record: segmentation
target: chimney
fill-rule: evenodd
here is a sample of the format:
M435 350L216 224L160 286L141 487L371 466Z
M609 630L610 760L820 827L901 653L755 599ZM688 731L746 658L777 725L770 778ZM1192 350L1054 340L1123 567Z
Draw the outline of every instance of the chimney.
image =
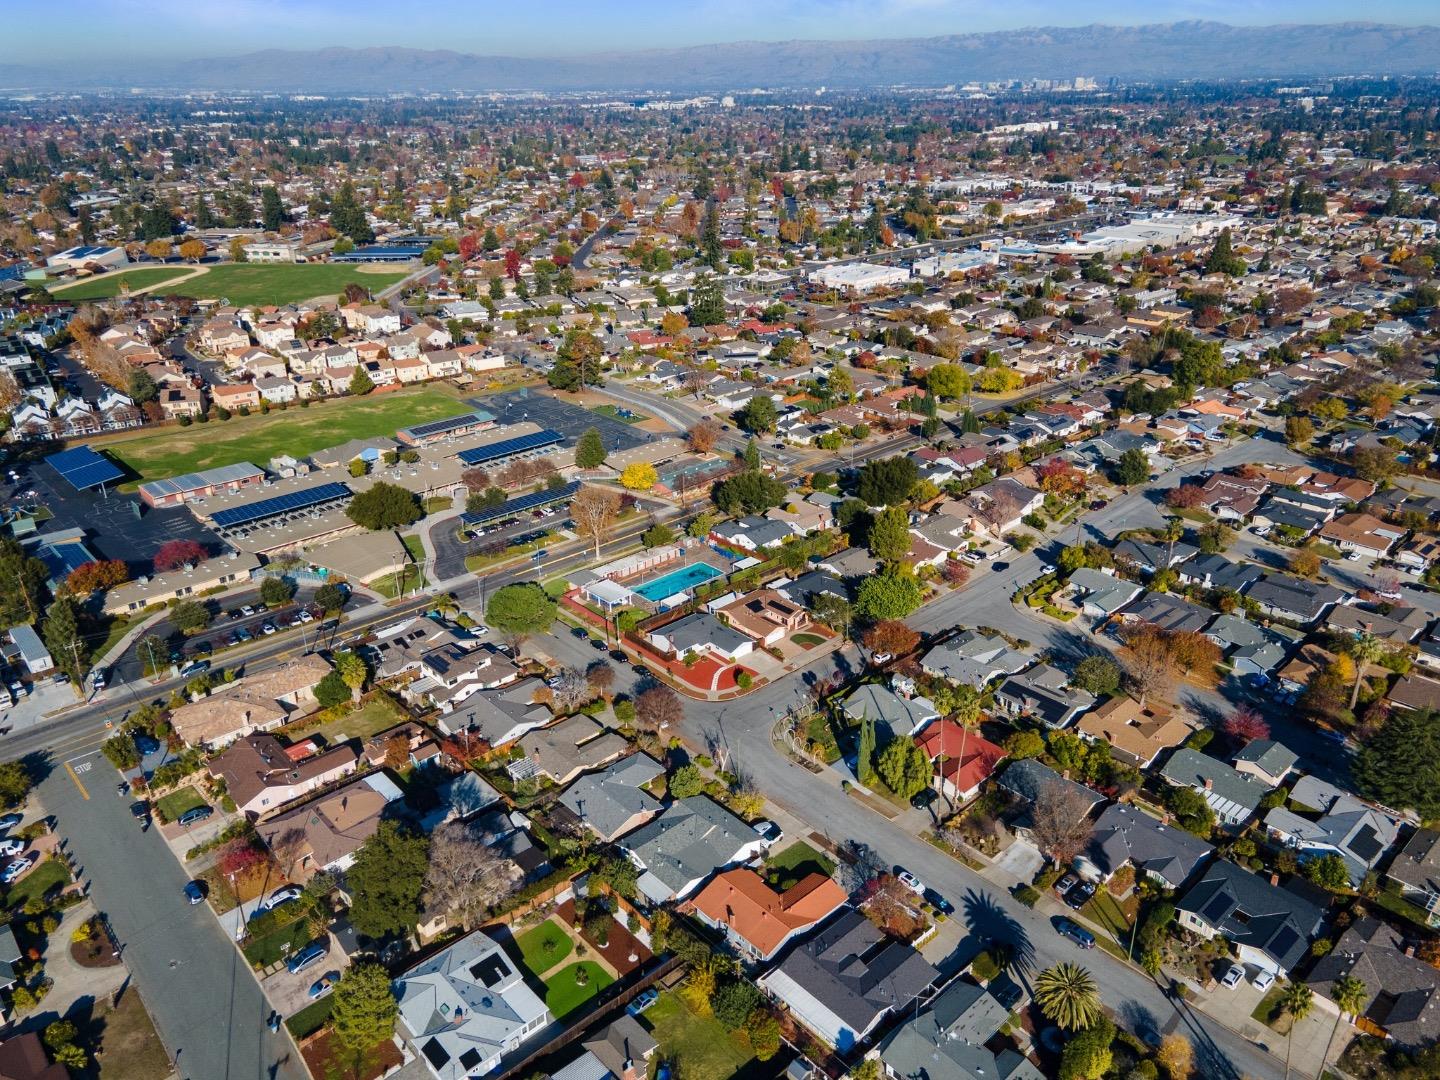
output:
M1278 886L1280 883L1280 877L1278 873L1272 873L1270 876L1270 883L1274 886Z
M1213 790L1213 779L1207 777L1204 780L1204 788L1208 791Z
M1407 942L1403 951L1405 956L1410 957L1415 957L1416 948L1413 942Z

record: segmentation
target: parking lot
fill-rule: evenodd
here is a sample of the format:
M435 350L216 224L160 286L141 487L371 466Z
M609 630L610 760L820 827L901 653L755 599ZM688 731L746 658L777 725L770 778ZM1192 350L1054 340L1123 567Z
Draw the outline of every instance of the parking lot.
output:
M547 394L520 388L487 398L472 400L466 403L493 413L501 424L515 424L529 421L561 433L565 438L565 447L573 447L584 432L591 427L597 428L607 452L614 453L632 449L653 440L652 436L620 420L597 413Z
M19 482L5 481L4 496L11 505L38 505L52 512L53 518L42 525L42 533L74 528L85 530L87 546L100 558L124 560L133 570L149 571L154 556L165 543L177 539L195 540L214 553L222 546L215 535L199 523L185 508L145 509L136 495L123 495L116 492L77 492L48 465L36 463L16 467Z

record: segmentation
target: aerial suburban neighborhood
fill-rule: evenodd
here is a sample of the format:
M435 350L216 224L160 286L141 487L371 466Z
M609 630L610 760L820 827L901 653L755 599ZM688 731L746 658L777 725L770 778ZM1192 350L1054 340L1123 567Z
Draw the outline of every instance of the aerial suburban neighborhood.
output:
M1398 0L1342 24L1018 28L948 2L892 6L905 29L782 1L777 26L647 23L648 6L561 4L570 27L507 12L492 44L453 3L402 27L364 2L343 48L297 4L292 37L240 7L219 42L209 4L146 14L175 30L162 54L121 32L117 5L60 2L91 52L0 55L0 1080L464 1080L1102 1080L1376 1080L1440 1076L1440 80L1440 33ZM14 25L35 36L51 15L21 0ZM1153 39L1156 57L1116 45L1119 29Z

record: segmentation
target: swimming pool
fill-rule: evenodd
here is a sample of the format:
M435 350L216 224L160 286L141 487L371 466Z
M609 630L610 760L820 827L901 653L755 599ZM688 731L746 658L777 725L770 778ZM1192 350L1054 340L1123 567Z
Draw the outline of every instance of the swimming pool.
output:
M721 576L721 571L705 563L695 563L684 566L661 577L634 588L631 590L652 603L658 603L670 596Z

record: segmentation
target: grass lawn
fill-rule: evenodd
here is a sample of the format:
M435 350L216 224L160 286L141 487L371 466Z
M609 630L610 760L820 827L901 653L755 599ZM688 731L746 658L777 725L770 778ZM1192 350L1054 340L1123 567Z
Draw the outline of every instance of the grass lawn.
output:
M453 498L446 496L432 496L424 502L424 510L426 514L431 514L451 509L453 502Z
M1284 991L1283 987L1278 983L1269 989L1251 1014L1252 1018L1266 1025L1280 1034L1287 1034L1291 1025L1290 1015L1280 1006Z
M1082 909L1082 915L1103 930L1122 945L1128 944L1132 921L1122 906L1103 886Z
M393 701L383 694L377 694L356 709L337 719L329 721L317 727L297 731L295 737L300 738L319 734L327 746L351 739L364 740L379 732L403 722L407 718Z
M412 592L424 585L424 577L417 565L406 565L402 571L386 575L371 582L369 587L387 599L395 599L406 593Z
M195 788L187 786L174 791L155 801L154 809L164 821L173 822L189 810L206 804L205 800Z
M641 1022L648 1025L659 1046L660 1056L678 1062L680 1075L687 1080L725 1080L739 1072L753 1059L753 1053L743 1037L727 1031L717 1019L696 1017L672 992L661 993L655 1005L641 1015Z
M328 995L311 1003L287 1019L285 1024L294 1038L299 1039L319 1029L329 1020L333 1004L333 995Z
M613 978L593 961L583 961L563 967L546 980L546 1004L556 1019L562 1019L594 998L602 990L613 982ZM576 982L576 973L583 970L588 978L583 985Z
M536 976L540 976L570 955L573 950L572 938L552 919L547 920L521 935L517 940L526 967Z
M93 1021L100 1029L96 1056L100 1074L107 1080L154 1080L171 1074L171 1063L138 992L134 988L126 990L113 1010L104 1002L97 1003Z
M5 907L10 908L23 905L31 899L43 897L53 889L60 888L68 884L72 879L66 864L61 860L53 857L43 861L26 876L8 890L5 899Z
M336 297L349 283L356 283L377 292L407 276L404 272L366 272L352 265L338 264L257 265L221 264L177 286L175 294L201 299L223 299L236 306L257 305L282 305L321 296Z
M310 928L308 918L302 917L261 937L249 941L242 947L244 955L254 968L263 969L278 962L284 957L299 950L314 940L315 935ZM288 943L289 949L284 948Z
M130 627L131 620L126 615L109 616L105 639L96 647L91 656L92 665L97 664L119 641Z
M835 869L834 862L808 843L797 841L770 858L767 864L767 874L773 886L781 890L787 889L812 872L818 872L829 876Z
M145 481L240 462L263 463L281 453L302 457L352 439L392 435L400 427L457 415L467 410L456 398L430 386L375 394L362 398L338 398L313 404L308 408L297 407L223 420L110 441L102 446Z
M546 547L553 543L559 542L564 539L558 533L546 533L543 537L520 544L508 544L502 551L493 554L477 553L465 556L465 564L467 571L474 573L493 565L510 560Z
M628 415L622 415L619 407L611 404L603 404L593 407L590 411L627 424L638 424L651 418L639 413L627 409Z
M811 647L823 644L826 639L819 635L807 633L800 633L793 636L792 640L794 643L803 647Z
M189 266L172 266L168 267L133 267L99 276L51 292L55 297L69 301L113 298L120 293L122 282L128 282L129 287L133 290L151 286L190 274L195 267Z

